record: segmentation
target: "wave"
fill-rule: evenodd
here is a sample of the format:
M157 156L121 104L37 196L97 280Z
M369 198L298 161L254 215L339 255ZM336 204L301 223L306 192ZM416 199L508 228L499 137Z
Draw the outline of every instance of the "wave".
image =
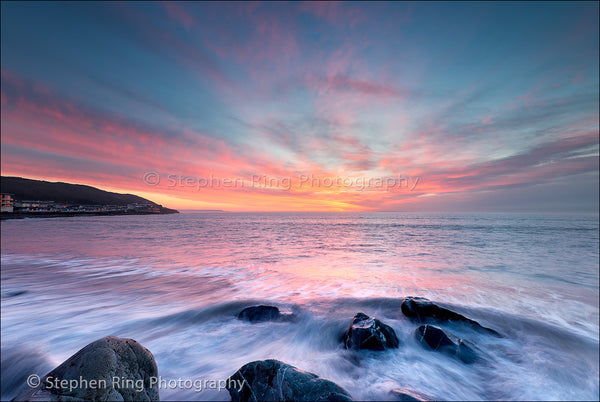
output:
M315 301L308 303L279 303L266 299L246 299L220 303L208 307L187 309L177 312L132 320L112 326L112 335L136 338L154 353L162 376L168 378L190 377L214 379L225 379L244 364L252 360L275 358L330 379L344 387L357 399L388 399L393 388L410 388L442 400L551 399L567 399L574 400L595 398L598 391L598 341L543 321L486 308L470 308L449 304L445 305L503 333L504 339L485 335L459 323L441 324L445 329L471 342L483 358L478 364L466 365L451 357L423 349L413 336L416 325L400 312L401 298L353 298L349 297ZM339 340L355 314L360 311L381 320L393 328L401 341L400 349L378 352L345 350ZM11 397L27 373L49 370L50 355L2 344L3 385L2 399ZM245 306L274 303L284 312L292 313L295 320L252 324L236 319L237 315ZM228 395L206 390L200 396L185 390L164 390L160 399L227 399Z

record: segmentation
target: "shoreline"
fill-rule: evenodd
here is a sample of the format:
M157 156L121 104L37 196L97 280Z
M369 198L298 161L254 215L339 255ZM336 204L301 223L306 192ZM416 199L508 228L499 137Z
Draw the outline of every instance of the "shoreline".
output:
M0 220L36 218L54 218L65 217L88 216L103 216L126 215L157 215L176 214L180 211L164 208L166 209L158 213L146 212L120 211L109 211L87 212L67 212L63 213L55 212L43 212L13 213L4 213L0 214Z

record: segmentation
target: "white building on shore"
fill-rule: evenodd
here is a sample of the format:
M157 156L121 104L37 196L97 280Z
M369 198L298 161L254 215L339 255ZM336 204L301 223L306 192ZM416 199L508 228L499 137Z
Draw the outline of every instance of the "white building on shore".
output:
M12 194L5 193L1 193L0 198L1 196L1 207L0 212L7 212L12 213L14 209L14 199L12 198Z

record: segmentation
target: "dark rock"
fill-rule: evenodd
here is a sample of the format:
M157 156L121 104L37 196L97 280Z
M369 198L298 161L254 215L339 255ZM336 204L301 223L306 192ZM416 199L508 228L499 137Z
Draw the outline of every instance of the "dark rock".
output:
M347 349L355 349L384 350L387 348L397 348L399 345L399 341L393 329L389 326L376 319L374 319L359 311L355 316L350 326L344 335L344 344Z
M418 327L415 331L415 335L419 343L435 351L439 351L446 354L455 356L465 363L472 363L477 360L477 354L469 344L464 339L459 339L451 333L447 332L440 328L435 326L426 324Z
M247 363L229 378L226 385L232 401L352 401L349 393L335 383L277 360L266 360Z
M407 297L402 300L401 309L403 314L408 317L419 323L463 322L467 323L477 330L492 334L498 337L503 337L498 332L492 329L482 326L477 322L455 312L437 305L425 298L419 297Z
M115 401L159 401L158 386L155 381L151 383L151 377L156 379L158 375L157 366L153 356L150 351L134 340L109 336L87 345L41 379L40 385L36 388L26 391L14 399L20 401L42 400L49 401L88 401L92 400ZM113 380L118 377L118 381Z
M238 319L245 320L251 322L260 322L278 320L289 316L289 314L282 314L278 307L265 305L260 305L258 306L254 306L248 307L241 311L238 315Z
M433 401L434 399L433 397L424 394L414 390L410 389L402 388L404 389L394 389L389 392L390 396L396 401L408 402L419 401Z

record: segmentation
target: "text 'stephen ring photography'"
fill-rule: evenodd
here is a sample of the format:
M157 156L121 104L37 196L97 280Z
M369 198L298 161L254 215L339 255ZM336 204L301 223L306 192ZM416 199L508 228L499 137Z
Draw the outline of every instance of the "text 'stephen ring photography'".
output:
M0 400L27 401L313 401L434 401L584 401L600 399L599 168L599 2L180 2L45 2L1 1L1 139Z

